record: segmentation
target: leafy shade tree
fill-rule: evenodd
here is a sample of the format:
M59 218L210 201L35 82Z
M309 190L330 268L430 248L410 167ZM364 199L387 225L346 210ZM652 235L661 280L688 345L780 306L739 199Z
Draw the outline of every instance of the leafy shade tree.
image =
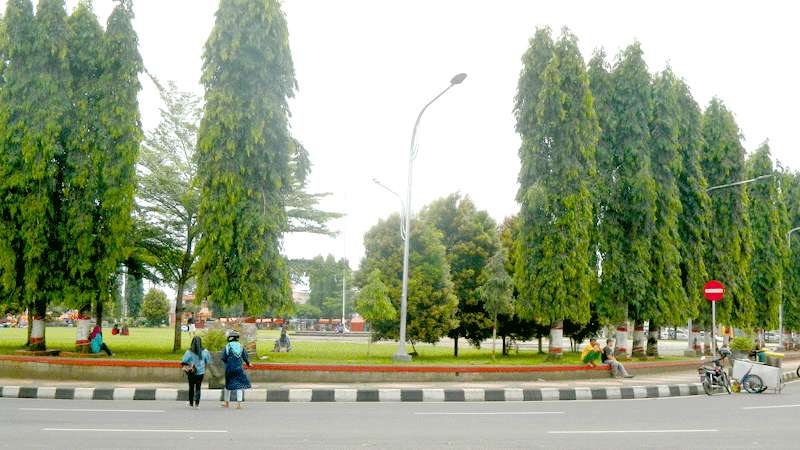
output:
M680 238L678 219L682 210L680 191L677 184L682 162L680 135L681 129L680 122L681 114L679 102L680 89L678 80L669 68L656 76L653 86L653 113L650 127L652 170L657 189L655 221L655 234L653 238L651 256L652 281L650 294L655 306L649 318L649 336L647 340L647 356L658 356L657 344L660 323L674 324L688 319L689 308L694 305L690 304L682 283L681 270Z
M761 330L778 328L778 316L784 283L784 270L788 253L786 234L789 229L786 218L786 207L776 180L770 179L749 186L749 195L751 200L749 212L754 246L750 271L752 294L755 300L755 327ZM750 156L747 162L748 169L747 178L755 178L762 175L775 173L768 144L765 142Z
M496 224L486 211L478 211L469 197L455 193L437 200L426 206L421 215L421 219L431 223L442 235L442 241L445 247L455 294L459 301L457 317L459 325L447 334L454 340L454 355L458 356L458 337L463 337L478 347L483 340L489 337L492 323L483 306L481 298L476 292L480 284L479 278L488 261L497 250Z
M298 318L307 319L317 319L321 317L321 312L319 308L313 305L307 304L301 304L295 305L294 312L294 317Z
M70 151L67 159L65 189L67 220L66 262L71 280L71 302L84 311L94 302L96 319L102 322L104 302L110 297L116 272L131 253L129 237L132 231L132 214L136 183L135 168L142 136L137 96L141 88L138 77L143 65L138 50L138 38L132 25L133 11L129 1L120 1L109 17L104 35L88 3L81 3L71 17L70 66L73 83L74 126L70 135Z
M616 352L620 355L627 355L627 324L629 316L635 320L635 354L644 353L643 322L657 313L657 305L652 301L649 288L652 277L651 263L652 245L655 233L656 185L652 177L649 127L652 113L652 97L649 72L643 58L643 53L638 43L634 43L621 53L610 76L610 97L602 100L613 117L603 131L604 150L609 153L602 157L600 169L605 184L600 190L606 196L602 203L603 211L600 219L601 233L602 275L598 301L598 314L618 324Z
M13 2L8 4L7 25L12 29L9 43L10 49L21 50L23 55L30 44L18 42L19 38L32 37L32 52L28 54L32 61L32 73L20 75L30 83L24 103L31 105L29 110L12 120L15 133L22 143L19 155L22 159L21 172L14 174L22 179L19 229L23 246L24 273L23 277L25 302L30 308L30 347L35 350L46 348L44 321L49 301L59 301L63 291L63 280L61 268L62 247L60 236L63 227L61 193L63 180L60 168L65 158L65 125L70 105L69 94L70 90L67 48L69 33L64 2L57 0L40 0L32 28L33 36L25 36L24 30L30 23L29 6ZM17 30L16 19L23 22ZM13 75L9 67L5 75ZM11 151L15 154L17 149L12 147Z
M34 43L36 32L32 5L29 0L10 0L6 5L3 26L0 30L0 51L3 56L2 73L3 77L0 89L0 291L2 310L20 312L29 306L26 291L25 269L26 265L24 236L21 232L23 221L23 209L26 193L25 163L35 151L35 145L29 130L33 122L34 102L39 99L32 79L38 72Z
M397 315L397 311L389 299L386 286L381 279L381 271L377 269L371 272L368 277L366 283L359 292L356 304L356 311L370 324L380 321L392 321L396 319ZM373 341L374 334L370 326L371 334L369 342ZM366 353L369 355L369 345Z
M125 275L126 277L124 296L124 300L127 306L127 316L133 318L139 317L143 301L144 293L144 279L140 273L133 272L129 272Z
M138 208L151 226L155 228L162 245L153 247L154 268L166 282L175 285L176 291L173 351L181 349L181 319L183 312L183 299L187 284L194 275L192 270L195 260L195 244L198 236L197 217L201 195L196 183L195 149L198 126L201 114L200 99L190 93L179 91L173 81L164 86L151 76L159 91L163 106L161 110L161 120L157 127L147 135L141 151L139 169Z
M549 332L549 326L542 326L533 320L524 318L523 316L530 316L530 307L526 308L519 299L519 292L515 284L512 291L514 310L510 314L498 314L497 334L501 337L503 344L503 354L508 355L508 347L506 343L506 338L519 341L527 341L534 337L539 339L539 351L542 352L542 337ZM506 256L505 261L505 269L509 276L513 278L515 272L517 247L516 240L519 233L519 220L517 215L506 218L500 226L499 231L499 238L500 246Z
M441 241L441 234L427 222L413 219L410 246L408 295L407 304L407 338L412 345L416 342L435 343L457 325L457 314L458 301L453 292L453 284L450 278L445 248ZM403 245L399 234L400 224L399 215L395 214L373 226L364 236L365 255L361 263L356 282L362 289L367 283L367 277L376 269L380 271L382 282L387 286L387 293L394 307L399 311L401 294ZM393 320L378 320L373 323L374 337L378 339L398 339L399 319Z
M795 231L789 235L787 265L784 274L785 285L783 301L784 309L784 328L793 332L800 332L800 232ZM788 171L784 169L781 173L781 185L786 200L788 213L787 218L790 229L800 226L800 173Z
M293 96L296 85L285 17L277 0L222 0L217 11L215 25L205 47L202 81L205 88L205 109L199 132L197 176L201 194L198 220L201 236L198 245L198 299L209 297L216 303L226 305L243 302L245 315L252 316L271 308L291 307L291 298L286 261L280 253L280 243L283 232L288 228L285 195L291 188L290 159L297 143L290 135L288 99Z
M701 125L702 114L687 85L683 81L677 80L674 85L677 97L678 109L676 114L679 126L678 138L681 163L677 184L680 191L681 211L678 221L679 229L679 247L681 254L681 276L683 288L688 302L686 312L689 318L702 321L707 302L702 293L702 288L709 278L706 268L706 245L708 241L711 216L711 204L707 191L708 186L701 163L704 144Z
M591 180L595 175L595 147L600 132L595 114L586 70L574 35L565 30L555 46L553 57L540 76L542 83L536 110L536 126L518 125L516 129L533 131L522 133L522 171L519 177L520 186L518 196L522 205L520 215L521 220L517 254L516 283L524 300L529 303L534 316L551 328L549 358L561 358L564 319L580 324L590 319L591 285L594 273L591 263L592 246L590 236L593 219L593 200L590 192Z
M707 247L706 265L709 277L721 281L726 288L725 300L717 306L717 318L720 322L743 328L753 326L755 317L755 304L752 293L749 273L753 249L753 245L749 214L749 198L746 186L738 186L733 188L719 189L710 192L712 217L710 223L709 242L725 244ZM713 98L707 108L702 120L702 130L705 143L703 151L703 170L711 187L746 179L745 151L740 141L740 132L732 113L728 111L720 100Z
M310 262L307 273L309 278L309 299L308 303L320 309L323 316L330 318L342 317L342 302L343 286L346 291L346 309L345 313L352 312L353 308L352 272L349 265L345 259L336 260L332 254L324 258L320 255L316 257ZM347 302L348 297L351 301Z
M514 313L513 281L511 277L507 272L505 266L505 256L501 247L493 256L484 268L482 273L483 283L478 289L478 294L482 300L483 306L491 318L492 322L492 359L495 360L498 316L502 314L510 316Z
M169 305L166 294L162 291L156 288L152 288L145 294L142 306L142 316L147 320L150 325L159 325L167 318Z

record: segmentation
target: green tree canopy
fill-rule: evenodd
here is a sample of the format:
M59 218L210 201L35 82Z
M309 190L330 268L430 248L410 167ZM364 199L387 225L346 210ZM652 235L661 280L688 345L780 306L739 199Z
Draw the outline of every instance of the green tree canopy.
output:
M380 270L376 269L371 272L368 277L366 283L359 292L356 304L356 310L366 321L371 323L377 321L391 321L396 319L397 315L397 311L389 298L386 285L382 282Z
M621 53L609 77L610 98L602 98L597 102L608 106L608 111L612 116L602 134L603 149L608 152L599 159L604 186L599 190L606 196L602 203L600 222L602 230L602 274L597 313L611 321L623 321L627 314L638 320L644 320L658 312L648 289L652 278L651 261L652 243L655 231L656 186L652 176L649 126L652 114L651 80L639 43L634 43Z
M412 220L409 265L409 275L407 313L407 339L411 342L435 343L458 324L456 315L459 302L453 292L453 284L450 277L445 248L441 241L441 233L428 223L418 220ZM388 294L395 308L399 311L402 281L402 273L403 243L398 231L400 227L400 216L395 214L386 219L381 220L364 235L365 254L355 283L360 287L366 286L368 276L376 269L380 271L382 282L386 285ZM378 321L372 323L376 339L397 339L399 331L399 319Z
M717 309L717 320L739 327L748 327L754 324L755 307L749 274L753 248L752 234L749 215L749 198L746 185L710 191L712 217L710 223L709 242L716 245L707 245L706 265L709 277L722 282L726 289L724 300ZM702 120L702 130L705 143L703 153L703 170L711 187L744 180L747 174L745 167L745 151L741 143L740 132L732 114L719 99L713 98L707 108Z
M346 312L352 312L354 300L353 290L352 271L345 259L336 260L334 256L330 254L323 258L320 254L309 263L307 270L309 281L309 299L308 303L320 309L323 316L330 318L341 317L342 311L343 280L347 291Z
M593 218L590 188L595 172L595 151L599 130L585 66L577 45L577 38L565 29L555 46L550 62L539 76L542 83L538 93L518 93L518 97L537 95L536 126L518 124L517 130L529 130L533 133L522 132L522 171L519 177L520 185L517 197L521 200L519 247L517 251L516 283L523 301L530 303L531 312L543 323L560 326L565 318L579 323L589 321L590 289L594 274L590 257L592 250L590 236Z
M144 296L142 307L142 316L152 325L158 325L167 318L169 305L166 294L162 291L152 287Z
M781 191L778 187L779 180L776 173L776 179L769 179L749 186L750 206L749 212L754 248L751 262L750 277L753 297L755 302L755 326L760 329L776 329L778 325L778 315L784 283L784 270L786 266L787 248L786 234L789 230L786 218L786 208ZM762 175L775 173L770 154L769 144L765 142L747 160L747 178L755 178Z
M483 307L481 299L477 294L481 274L485 266L497 248L496 224L486 211L478 211L470 197L455 193L434 201L425 207L421 214L421 218L434 226L442 235L442 241L445 247L455 294L459 301L457 317L459 325L447 334L456 341L455 350L457 356L457 339L462 336L476 346L490 335L492 324Z
M254 315L271 308L289 307L291 300L286 261L280 253L281 236L288 227L284 196L291 187L290 159L297 143L289 134L288 99L294 95L296 85L285 17L277 0L221 0L212 32L205 46L202 82L205 88L205 108L198 139L198 179L201 191L198 221L202 235L198 244L198 298L210 297L215 303L227 305L244 302L246 315Z

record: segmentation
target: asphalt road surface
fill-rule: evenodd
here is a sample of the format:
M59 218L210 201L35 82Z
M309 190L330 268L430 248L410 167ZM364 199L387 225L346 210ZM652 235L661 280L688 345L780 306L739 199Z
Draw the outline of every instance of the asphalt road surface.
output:
M217 402L204 402L199 410L188 409L181 402L137 401L91 401L0 399L0 447L17 449L30 448L88 449L93 448L317 448L321 449L348 448L411 449L434 448L608 448L613 449L636 448L754 448L787 449L800 447L800 430L797 425L800 412L800 383L789 383L781 394L739 394L660 399L594 401L438 403L248 403L245 410L222 409Z

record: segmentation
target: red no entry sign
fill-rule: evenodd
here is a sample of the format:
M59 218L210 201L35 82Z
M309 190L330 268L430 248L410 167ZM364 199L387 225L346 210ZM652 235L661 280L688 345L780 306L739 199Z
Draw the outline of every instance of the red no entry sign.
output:
M704 295L706 299L713 302L718 301L723 299L724 293L724 286L720 282L715 280L711 280L704 285Z

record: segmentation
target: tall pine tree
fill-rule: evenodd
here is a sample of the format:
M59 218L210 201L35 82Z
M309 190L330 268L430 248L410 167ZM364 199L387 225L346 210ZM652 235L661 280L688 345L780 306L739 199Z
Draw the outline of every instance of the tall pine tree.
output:
M659 324L674 324L687 318L688 299L682 285L680 262L680 241L678 219L682 209L679 189L677 183L682 161L680 149L680 114L678 80L669 68L656 76L653 87L653 113L651 125L651 154L653 176L657 187L655 225L655 234L652 242L653 248L651 252L652 278L652 300L655 304L655 313L649 316L649 332L647 354L651 356L657 356L657 340L659 336Z
M20 231L22 226L22 210L25 197L25 154L31 153L34 142L29 133L35 98L33 78L36 74L34 55L34 40L35 32L33 8L29 0L11 0L7 3L0 41L3 57L3 84L0 90L0 165L0 290L6 309L20 313L27 307L25 295L25 264L23 235Z
M708 184L701 164L704 141L701 126L702 112L693 98L687 85L682 81L677 81L675 85L678 103L679 141L682 162L678 182L682 209L678 220L680 237L679 243L681 254L681 274L683 287L688 302L686 311L689 317L696 322L704 320L700 315L707 303L702 293L703 286L708 280L705 258L709 235L710 217L710 200L707 192Z
M206 44L202 79L205 89L205 112L199 132L198 159L198 178L201 188L201 200L198 220L202 235L198 245L198 297L212 297L215 303L224 304L244 303L246 315L254 315L267 309L288 305L291 301L286 263L280 252L281 235L288 227L283 196L290 187L289 157L294 142L289 133L288 98L293 96L296 85L285 17L277 0L220 0L214 28Z
M603 165L600 169L607 184L600 189L608 196L602 203L603 209L600 221L602 229L602 275L598 305L598 314L618 323L616 351L622 355L627 354L627 321L630 316L635 322L634 353L644 353L643 321L657 314L657 307L651 296L649 287L652 279L651 259L652 245L655 233L656 186L652 176L649 126L652 113L652 96L650 78L640 45L636 42L621 53L610 76L610 100L604 98L612 117L603 133L604 149L609 153L602 158Z
M726 289L725 298L717 307L717 321L739 327L748 327L753 325L755 317L755 304L752 294L749 274L753 245L749 215L749 198L746 185L723 189L717 189L710 192L712 218L710 222L709 243L707 247L706 265L709 277L722 282ZM703 168L710 188L746 179L745 152L740 140L740 132L732 114L719 99L713 98L707 108L702 120L702 130L705 143L703 154ZM705 311L710 311L710 306L704 305Z
M29 113L29 121L23 134L29 145L22 150L24 190L21 212L21 231L24 244L24 277L26 302L30 307L30 348L35 349L45 349L44 323L48 302L60 300L63 284L61 257L62 253L61 236L62 229L61 214L62 167L65 155L66 120L70 105L69 68L67 58L68 33L67 16L63 0L39 0L34 22L32 83L29 102L34 106Z
M537 95L535 124L518 124L522 140L521 150L523 171L519 176L520 186L518 196L522 205L520 214L521 224L516 274L519 288L537 318L551 327L550 358L560 358L564 319L583 324L590 319L591 282L594 275L590 256L592 249L590 236L593 220L593 201L590 191L591 181L595 174L595 151L599 130L585 66L577 45L577 38L565 29L555 46L550 62L539 76L541 87ZM520 91L518 98L530 94Z
M765 142L750 156L747 162L748 167L747 178L754 178L763 175L776 173L776 178L752 184L748 189L751 201L749 213L754 247L750 272L752 292L755 303L755 327L762 330L777 328L779 311L784 283L785 259L787 255L786 234L789 229L785 219L786 215L785 204L781 198L782 194L778 187L778 178L771 159L769 145Z

